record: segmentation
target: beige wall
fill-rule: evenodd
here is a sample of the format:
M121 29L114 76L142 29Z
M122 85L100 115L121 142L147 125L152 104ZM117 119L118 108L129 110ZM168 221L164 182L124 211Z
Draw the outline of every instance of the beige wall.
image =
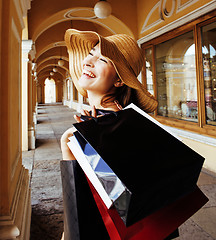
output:
M205 158L204 167L209 170L216 173L216 146L211 145L200 142L186 138L182 137L184 143L186 144L197 152Z
M0 151L0 239L11 239L14 237L19 236L21 240L29 236L30 199L29 182L29 177L28 172L22 165L21 118L21 61L21 57L22 29L24 26L22 19L23 15L19 3L16 1L8 0L0 2L0 16L2 20L2 26L0 38L1 55L0 58L0 80L1 84L0 93L0 105L1 115L0 130L1 134ZM23 222L19 220L23 218Z

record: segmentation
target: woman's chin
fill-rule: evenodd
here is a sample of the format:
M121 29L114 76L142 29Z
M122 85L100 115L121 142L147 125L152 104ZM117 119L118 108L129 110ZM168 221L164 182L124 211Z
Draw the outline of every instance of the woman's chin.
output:
M89 90L93 87L96 80L96 78L91 78L87 76L84 76L82 75L79 80L79 83L80 87L84 88L85 90Z
M88 90L90 87L93 81L91 81L93 80L89 78L88 80L87 77L80 76L82 77L79 79L79 86L86 90Z

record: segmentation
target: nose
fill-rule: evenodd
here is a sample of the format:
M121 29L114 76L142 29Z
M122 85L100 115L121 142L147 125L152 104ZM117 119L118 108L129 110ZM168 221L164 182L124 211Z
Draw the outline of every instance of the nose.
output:
M94 57L91 57L87 56L83 61L83 67L86 66L93 68L94 66Z
M89 63L85 63L84 62L83 67L86 66L91 67L92 69L93 65L94 64Z

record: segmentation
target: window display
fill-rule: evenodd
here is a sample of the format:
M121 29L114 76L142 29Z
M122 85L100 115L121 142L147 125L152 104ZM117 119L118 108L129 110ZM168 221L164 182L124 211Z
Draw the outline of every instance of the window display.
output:
M214 22L210 24L203 27L202 28L202 45L203 67L203 73L205 92L205 100L206 118L207 124L216 125L216 23Z
M156 45L155 51L156 63L156 76L157 88L158 110L158 115L174 118L197 122L198 120L197 95L196 75L195 56L195 47L193 33L192 31L172 39Z

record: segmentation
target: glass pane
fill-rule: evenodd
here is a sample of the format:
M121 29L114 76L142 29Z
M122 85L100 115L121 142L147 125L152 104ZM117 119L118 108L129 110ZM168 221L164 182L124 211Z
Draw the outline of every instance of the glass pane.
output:
M153 68L152 61L153 63L152 52L152 48L147 48L149 49L145 49L145 57L146 73L146 78L147 90L153 95L154 95L153 84Z
M196 72L195 59L195 47L194 43L193 32L189 32L187 33L157 45L156 48L156 75L157 87L158 109L158 115L179 119L197 122L198 121L197 98Z
M89 105L89 99L84 97L83 98L83 103Z
M75 86L73 84L73 99L74 101L78 101L78 92Z
M216 23L214 22L202 28L202 48L204 77L205 95L205 99L206 115L207 123L212 125L216 125Z
M71 89L71 85L70 87L71 83L70 85L70 80L67 80L66 84L67 82L67 100L70 100L71 96L70 98Z

